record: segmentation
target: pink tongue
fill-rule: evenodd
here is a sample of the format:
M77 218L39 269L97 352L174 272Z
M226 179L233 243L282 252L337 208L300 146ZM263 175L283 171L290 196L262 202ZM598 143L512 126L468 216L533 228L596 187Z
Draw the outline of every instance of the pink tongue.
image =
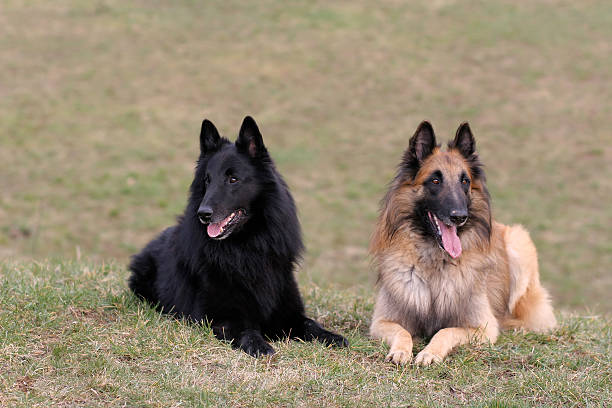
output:
M462 251L461 243L458 237L456 230L456 226L448 226L442 222L437 222L438 225L441 231L442 235L443 248L447 251L452 258L456 258L460 256Z
M213 238L219 236L222 231L222 226L221 226L223 222L219 223L212 223L208 225L207 230L209 237Z
M227 225L232 218L233 214L231 214L219 223L210 223L207 228L207 232L209 236L209 237L214 238L218 236L223 232L223 228Z

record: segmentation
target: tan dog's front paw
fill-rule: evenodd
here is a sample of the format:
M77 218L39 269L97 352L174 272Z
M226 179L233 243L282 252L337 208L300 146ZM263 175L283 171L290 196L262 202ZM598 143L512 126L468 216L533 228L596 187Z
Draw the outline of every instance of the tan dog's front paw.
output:
M412 359L412 353L410 350L406 350L398 348L390 350L384 361L390 362L389 361L399 365L403 365L409 363Z
M426 349L423 349L422 351L418 353L415 360L415 364L418 365L423 366L427 366L431 364L432 363L440 363L442 360L442 358L432 353Z

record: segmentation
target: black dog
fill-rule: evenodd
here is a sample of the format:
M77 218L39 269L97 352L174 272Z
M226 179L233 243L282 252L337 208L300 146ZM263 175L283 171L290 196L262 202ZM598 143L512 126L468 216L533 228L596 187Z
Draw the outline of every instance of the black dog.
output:
M303 248L299 223L294 202L286 184L277 171L268 153L257 125L251 117L245 117L235 144L220 136L214 124L204 119L200 137L200 154L190 192L190 196L184 215L178 219L178 224L165 230L132 259L129 285L133 292L164 311L198 322L209 321L217 338L226 340L253 356L272 354L275 350L263 339L296 338L310 341L316 339L328 345L347 346L347 341L341 336L326 330L313 320L306 317L303 304L293 272Z

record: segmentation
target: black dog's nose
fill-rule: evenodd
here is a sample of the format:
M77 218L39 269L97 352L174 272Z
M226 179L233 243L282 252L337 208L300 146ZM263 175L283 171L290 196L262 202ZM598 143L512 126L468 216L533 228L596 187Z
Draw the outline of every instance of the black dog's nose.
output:
M452 210L450 216L451 221L455 224L457 225L461 225L467 221L468 215L466 210Z
M201 223L206 223L210 222L212 215L213 212L211 207L207 206L201 206L198 210L197 214L199 219Z

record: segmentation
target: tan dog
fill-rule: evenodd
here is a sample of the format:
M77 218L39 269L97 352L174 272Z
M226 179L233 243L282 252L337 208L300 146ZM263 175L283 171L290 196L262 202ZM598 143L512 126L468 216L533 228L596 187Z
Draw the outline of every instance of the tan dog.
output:
M455 138L444 152L437 144L431 123L422 122L410 140L397 174L382 202L380 215L370 248L378 271L378 294L370 330L372 337L384 339L391 347L387 359L399 365L412 361L413 336L432 337L430 342L416 357L415 363L421 365L439 362L455 347L473 340L495 342L501 328L518 327L537 332L547 331L555 327L556 323L548 293L540 284L536 249L526 230L520 226L508 226L492 221L489 197L482 168L476 151L474 138L467 122L459 127Z

